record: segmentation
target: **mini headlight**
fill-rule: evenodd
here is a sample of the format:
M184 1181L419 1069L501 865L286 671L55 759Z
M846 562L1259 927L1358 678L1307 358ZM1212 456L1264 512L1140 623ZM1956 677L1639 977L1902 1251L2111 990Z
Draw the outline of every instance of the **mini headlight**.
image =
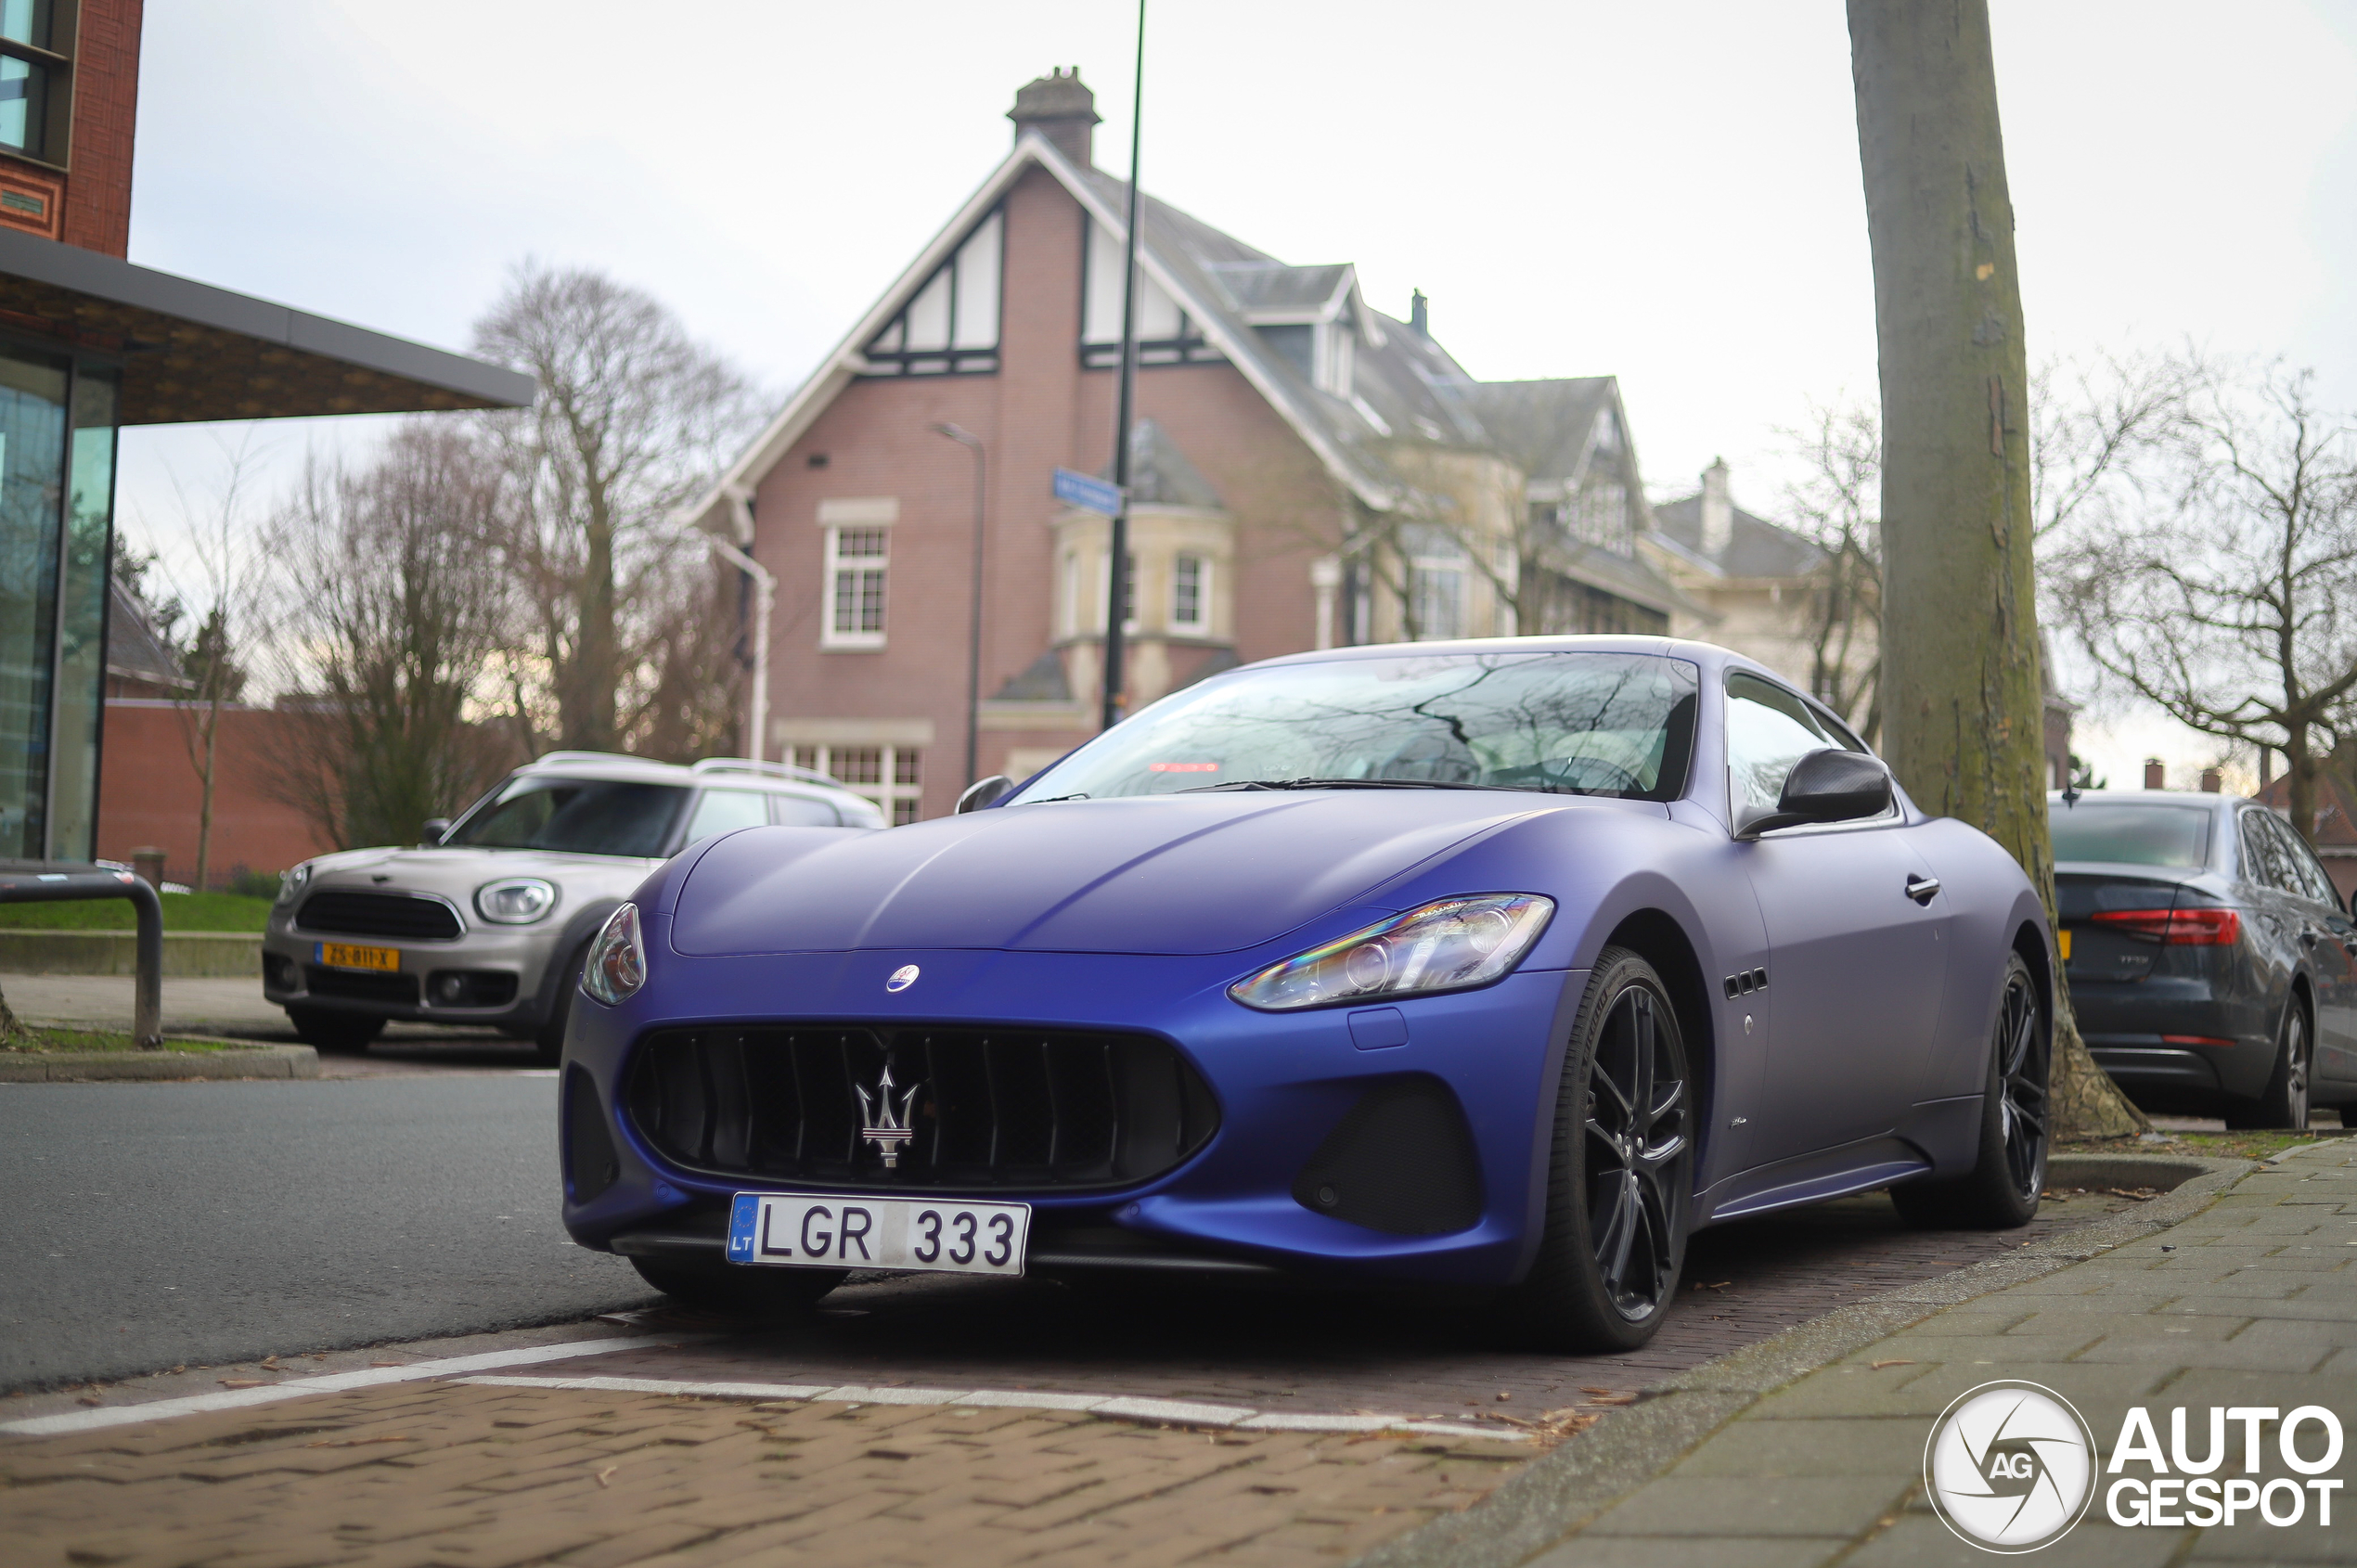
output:
M1395 917L1274 965L1230 986L1229 995L1242 1004L1263 1010L1289 1010L1359 1001L1372 997L1430 993L1485 985L1511 971L1543 930L1555 906L1549 897L1527 894L1491 894L1444 899Z
M553 884L537 878L508 879L483 885L474 893L474 905L479 914L487 920L503 924L527 924L540 919L556 905L558 893Z
M277 905L287 905L294 900L310 880L313 870L312 864L305 862L281 873L279 890L275 900Z
M646 964L636 905L625 903L617 908L604 925L587 955L581 982L583 990L596 1000L610 1005L619 1004L642 988L646 978Z

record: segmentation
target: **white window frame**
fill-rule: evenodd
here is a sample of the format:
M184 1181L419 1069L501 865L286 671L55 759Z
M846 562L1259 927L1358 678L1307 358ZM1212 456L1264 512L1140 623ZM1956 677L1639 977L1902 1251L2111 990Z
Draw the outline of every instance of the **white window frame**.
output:
M1172 633L1200 636L1208 635L1211 623L1214 562L1208 555L1197 550L1181 550L1172 555L1168 625ZM1182 618L1179 607L1181 563L1193 561L1196 571L1194 618Z
M844 789L877 805L887 826L899 825L897 808L905 803L908 807L908 820L920 820L922 807L922 756L924 748L865 742L838 744L823 743L790 746L788 758L798 765L808 765L836 779ZM832 767L838 752L849 751L874 751L880 755L879 780L872 784L842 780ZM918 782L908 784L897 783L898 763L906 753L917 757Z
M820 648L834 650L874 650L886 647L890 587L890 527L869 522L831 524L825 528L822 607ZM879 578L882 602L879 611L879 625L874 629L839 629L838 622L842 573L871 572ZM883 541L883 554L844 556L840 548L845 534L873 535Z

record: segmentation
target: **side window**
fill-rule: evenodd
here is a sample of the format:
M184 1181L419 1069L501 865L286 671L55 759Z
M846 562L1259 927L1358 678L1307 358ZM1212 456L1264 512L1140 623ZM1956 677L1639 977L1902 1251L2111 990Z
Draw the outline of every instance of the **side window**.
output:
M2277 839L2289 878L2286 886L2299 896L2338 908L2341 906L2337 891L2312 850L2288 822L2269 813L2267 826Z
M1802 699L1788 690L1747 674L1736 673L1727 678L1727 731L1731 803L1739 817L1748 807L1771 812L1778 805L1785 778L1800 757L1810 752L1842 744L1830 736Z
M708 790L702 796L690 820L685 842L690 843L714 835L742 828L767 825L769 820L766 798L762 792L747 790Z
M2243 811L2239 817L2242 878L2245 881L2285 891L2289 890L2288 868L2284 863L2281 847L2270 830L2271 814L2261 808Z
M1809 710L1831 739L1831 743L1845 750L1872 756L1872 751L1845 723L1823 705L1813 700L1809 703Z
M822 799L793 794L779 793L768 797L772 824L783 826L839 826L839 820L833 806Z

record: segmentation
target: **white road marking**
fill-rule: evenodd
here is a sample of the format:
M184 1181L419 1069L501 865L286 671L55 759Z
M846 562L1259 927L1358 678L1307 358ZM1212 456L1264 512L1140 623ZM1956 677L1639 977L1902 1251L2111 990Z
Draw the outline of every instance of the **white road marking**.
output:
M417 1362L403 1366L295 1379L264 1386L128 1405L98 1407L0 1424L0 1433L29 1436L59 1435L175 1417L273 1403L296 1397L586 1356L625 1350L665 1347L691 1342L682 1338L618 1337L490 1352Z
M1024 1391L926 1389L854 1385L832 1386L606 1377L484 1376L458 1378L468 1385L777 1401L966 1407L1076 1411L1112 1419L1261 1431L1327 1432L1405 1431L1420 1434L1530 1441L1531 1433L1384 1415L1276 1414L1230 1406L1129 1397Z

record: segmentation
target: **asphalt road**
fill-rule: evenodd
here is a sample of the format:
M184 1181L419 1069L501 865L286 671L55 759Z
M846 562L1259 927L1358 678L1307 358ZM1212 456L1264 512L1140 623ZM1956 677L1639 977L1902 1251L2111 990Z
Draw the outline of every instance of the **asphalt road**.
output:
M624 1260L573 1247L559 1226L554 1077L470 1076L171 1084L0 1085L0 1389L131 1376L177 1365L213 1364L564 1320L655 1300Z

